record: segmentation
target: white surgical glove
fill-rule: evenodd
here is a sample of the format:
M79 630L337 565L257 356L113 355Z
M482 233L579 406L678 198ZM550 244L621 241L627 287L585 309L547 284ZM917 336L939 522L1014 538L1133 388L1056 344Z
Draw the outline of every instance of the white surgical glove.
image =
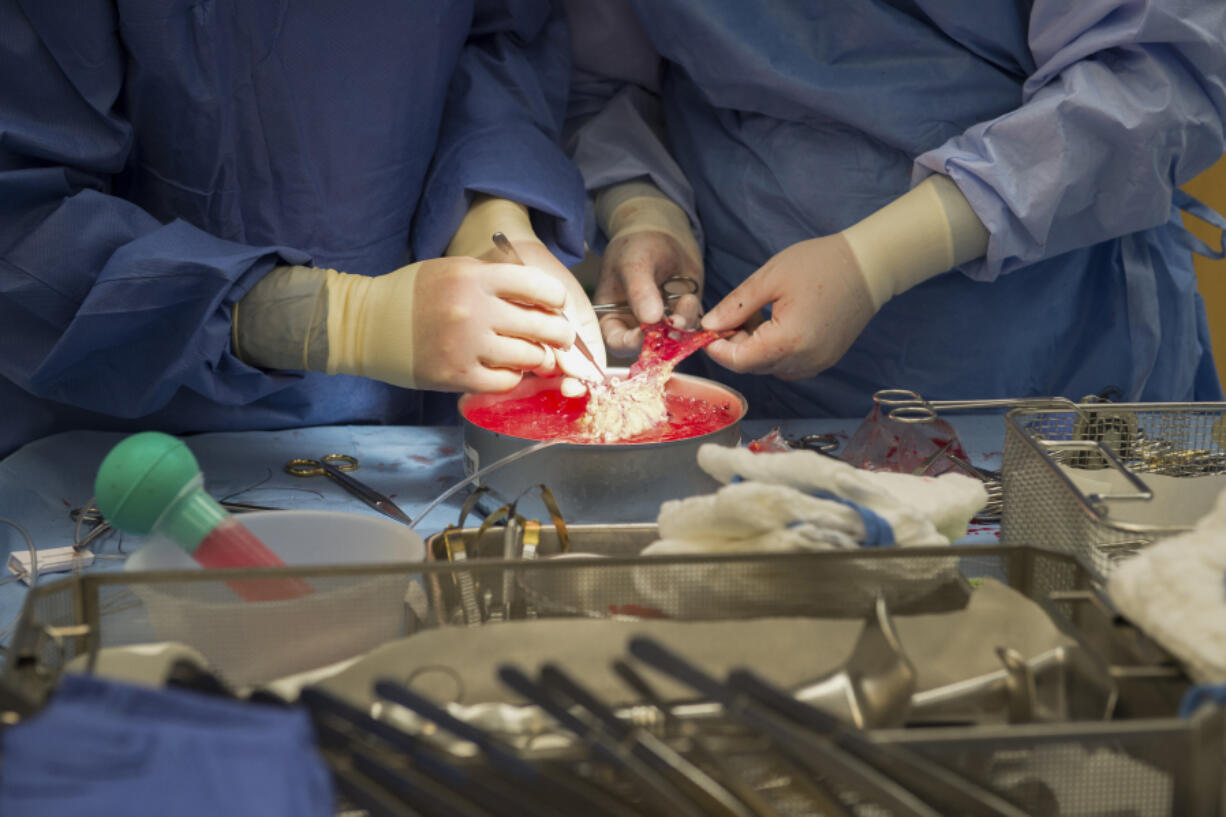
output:
M947 176L932 176L890 204L840 233L799 242L776 254L717 305L701 320L704 329L725 330L746 326L766 304L773 305L770 320L706 347L711 358L732 371L771 374L787 379L808 378L836 364L887 299L985 253L989 235L960 190Z
M402 386L450 391L500 392L516 387L524 372L542 367L551 347L570 346L574 333L564 318L549 311L560 309L567 299L565 289L553 277L537 270L509 264L492 264L468 258L445 258L412 264L387 275L372 278L329 271L328 372L360 375Z
M491 260L506 260L493 244L492 235L499 231L509 239L526 266L547 273L561 283L567 293L562 311L603 368L606 363L604 346L596 316L582 286L570 271L553 256L534 233L527 208L515 202L479 194L474 200L446 250L447 256L466 256ZM565 375L560 388L568 396L579 396L586 391L585 381L600 381L601 375L572 343L548 349L543 364L536 369L537 373L546 376L560 373Z
M701 252L685 212L650 183L635 181L604 188L596 196L596 215L600 226L609 240L602 258L602 268L595 292L595 300L600 303L628 301L634 314L609 314L601 318L601 327L610 350L624 356L636 352L642 345L641 324L656 323L664 318L664 304L658 286L670 276L681 275L693 278L699 286L698 293L681 298L674 307L674 325L687 329L697 322L701 304L700 297L703 273Z
M306 267L276 267L235 306L232 341L236 355L251 364L271 369L299 369L364 376L402 387L450 391L499 392L515 388L525 372L543 367L555 348L573 343L573 329L557 311L566 302L566 288L553 277L536 269L464 258L426 260L374 277Z

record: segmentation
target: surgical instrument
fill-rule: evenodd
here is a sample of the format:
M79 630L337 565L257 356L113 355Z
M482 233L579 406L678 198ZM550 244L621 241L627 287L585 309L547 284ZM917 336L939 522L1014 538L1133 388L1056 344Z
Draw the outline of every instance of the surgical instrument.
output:
M318 459L296 458L289 461L284 468L285 472L296 477L326 476L372 508L403 524L411 526L412 522L411 518L389 498L344 472L356 470L359 466L358 459L348 454L330 453Z
M682 275L674 275L666 279L659 284L659 289L667 313L674 304L686 295L697 294L700 288L699 284L693 277ZM628 302L624 301L594 304L593 309L597 315L624 313L632 313L632 308Z
M492 790L479 771L474 773L437 753L418 737L395 729L323 691L307 686L299 695L307 710L330 768L344 782L344 772L355 770L377 785L366 790L373 795L382 789L418 814L448 814L457 817L485 817L492 813L488 807L495 803L508 803L506 789ZM396 756L407 758L409 763L396 762ZM516 808L510 814L525 814Z
M938 805L954 813L984 817L1028 817L1025 813L992 791L926 757L904 746L884 745L873 742L861 730L850 728L828 713L804 703L750 671L732 670L728 678L728 685L735 691L743 694L795 723L829 739L837 746L884 773L926 802Z
M85 506L70 509L69 516L74 523L73 549L79 551L90 546L103 535L114 530L109 521L105 519L97 507L93 498ZM255 511L264 511L281 510L276 507L247 503L219 500L221 506L232 513ZM89 524L90 529L82 534L82 527Z
M936 418L939 411L1023 407L1044 408L1048 407L1065 408L1078 412L1079 408L1073 401L1063 397L1006 398L996 399L929 401L913 390L892 388L879 390L873 394L873 402L889 409L888 418L897 422L912 423L927 423Z
M674 817L710 817L704 803L694 800L692 792L678 786L676 781L647 761L625 739L611 734L596 718L586 719L571 707L580 703L539 680L535 681L514 666L502 664L497 671L499 679L514 692L539 706L563 726L577 736L594 756L619 771L638 788L646 814Z
M585 711L593 717L593 725L603 729L631 752L637 754L646 765L655 768L692 798L702 802L708 813L724 814L728 817L756 817L755 813L720 782L668 744L649 732L620 719L614 711L556 664L547 663L540 668L539 679L546 689L557 697L570 700L575 708Z
M844 666L816 680L791 691L796 699L808 705L815 705L830 713L834 713L862 729L903 725L917 681L918 671L905 653L883 597L878 596L851 653Z
M627 661L619 659L612 663L612 668L619 678L643 700L645 704L657 710L663 717L666 728L678 735L686 734L690 742L690 753L704 767L712 770L727 789L759 817L780 817L779 813L768 800L731 768L731 764L719 752L712 750L701 730L687 728L687 724L674 714L672 705ZM823 810L836 817L842 806L829 799L830 807ZM826 793L822 790L818 795L820 799Z
M574 346L595 368L607 383L609 376L602 365L598 362L575 326ZM523 266L527 266L513 246L503 233L497 232L491 237L498 250L511 259L513 263Z
M448 733L477 747L483 758L493 767L519 781L525 795L530 794L554 803L568 804L572 813L579 810L594 817L628 817L632 812L621 801L582 776L567 774L547 765L534 764L521 757L515 749L484 729L451 715L448 710L404 685L384 679L375 682L374 692L378 697L411 711L431 724L430 734Z
M628 642L631 655L655 669L673 677L722 704L727 715L767 737L794 762L820 779L835 779L894 814L912 817L940 817L940 813L881 771L839 746L829 738L803 728L752 698L709 675L659 642L645 636L636 636Z

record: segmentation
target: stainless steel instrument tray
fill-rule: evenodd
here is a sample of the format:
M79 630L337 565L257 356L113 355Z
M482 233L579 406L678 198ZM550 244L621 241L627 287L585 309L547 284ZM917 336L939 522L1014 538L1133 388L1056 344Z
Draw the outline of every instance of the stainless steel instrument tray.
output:
M433 628L482 625L468 618L461 586L471 584L480 613L503 608L504 589L529 587L534 576L578 584L597 576L605 584L628 580L636 572L659 572L690 602L684 617L694 619L728 617L719 600L744 591L747 577L788 576L760 609L767 616L772 605L804 604L824 575L856 575L856 593L868 595L905 583L905 576L946 576L951 567L963 589L985 576L994 577L1044 605L1111 665L1121 685L1121 704L1115 721L891 730L870 733L875 741L905 743L986 784L1004 775L1040 775L1046 786L1035 791L1060 791L1066 802L1094 803L1107 790L1135 805L1139 814L1177 815L1218 813L1224 727L1221 711L1205 712L1189 720L1170 716L1187 682L1173 661L1141 634L1117 620L1100 600L1092 573L1070 556L1028 547L965 547L949 548L896 548L867 551L741 556L653 558L615 557L507 561L474 557L461 562L237 571L87 574L32 588L14 637L2 681L40 700L48 696L69 661L87 662L99 648L137 642L150 621L134 588L150 583L169 589L179 584L290 575L335 586L388 571L402 571L413 577L406 634ZM653 531L575 526L570 530L572 549L632 547ZM250 621L227 636L241 642L268 611L261 604L251 604ZM1055 812L1038 793L1032 801L1018 803L1033 813L1091 813L1070 808ZM309 629L294 629L293 617L284 618L283 639L311 639ZM513 614L557 615L526 600ZM542 529L541 551L547 553L554 530ZM637 611L623 607L605 615L634 615Z

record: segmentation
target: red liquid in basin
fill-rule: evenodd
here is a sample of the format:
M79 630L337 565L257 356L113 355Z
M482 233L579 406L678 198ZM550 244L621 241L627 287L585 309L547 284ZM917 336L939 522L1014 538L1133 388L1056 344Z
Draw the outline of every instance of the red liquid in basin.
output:
M740 417L740 407L731 396L725 401L716 402L669 390L668 385L675 366L682 360L715 340L730 335L731 331L681 330L663 322L642 325L644 340L640 357L629 369L629 386L647 386L650 392L647 401L650 411L635 418L638 422L628 428L615 417L616 434L609 427L593 428L580 422L588 405L588 394L574 399L563 396L557 386L540 388L527 379L505 398L482 402L463 410L469 421L490 431L533 440L558 440L582 444L624 444L664 442L701 436L728 426ZM614 394L612 408L616 413L626 406L615 401L644 399L640 387L636 395ZM660 392L664 395L665 422L658 424ZM653 424L639 433L632 433L645 423Z
M593 443L587 432L576 424L584 413L588 399L586 395L576 398L563 397L556 385L525 396L516 396L514 392L505 399L468 408L464 414L470 422L488 430L512 436L535 440L559 439L576 443ZM665 397L669 420L665 425L651 429L641 434L619 440L616 444L663 442L699 436L724 428L740 417L740 407L731 395L727 401L715 403L695 397L669 393Z

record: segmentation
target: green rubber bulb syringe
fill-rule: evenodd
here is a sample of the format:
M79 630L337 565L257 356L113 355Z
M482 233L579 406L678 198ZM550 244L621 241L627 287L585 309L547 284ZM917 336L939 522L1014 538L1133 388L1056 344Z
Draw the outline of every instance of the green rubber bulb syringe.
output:
M95 481L95 497L100 513L118 530L137 535L157 534L170 539L204 568L227 568L285 566L279 557L203 489L203 476L194 455L180 439L161 432L142 432L125 438L108 453L100 466ZM310 586L300 579L231 580L227 584L247 601L268 601L294 598L311 592Z

